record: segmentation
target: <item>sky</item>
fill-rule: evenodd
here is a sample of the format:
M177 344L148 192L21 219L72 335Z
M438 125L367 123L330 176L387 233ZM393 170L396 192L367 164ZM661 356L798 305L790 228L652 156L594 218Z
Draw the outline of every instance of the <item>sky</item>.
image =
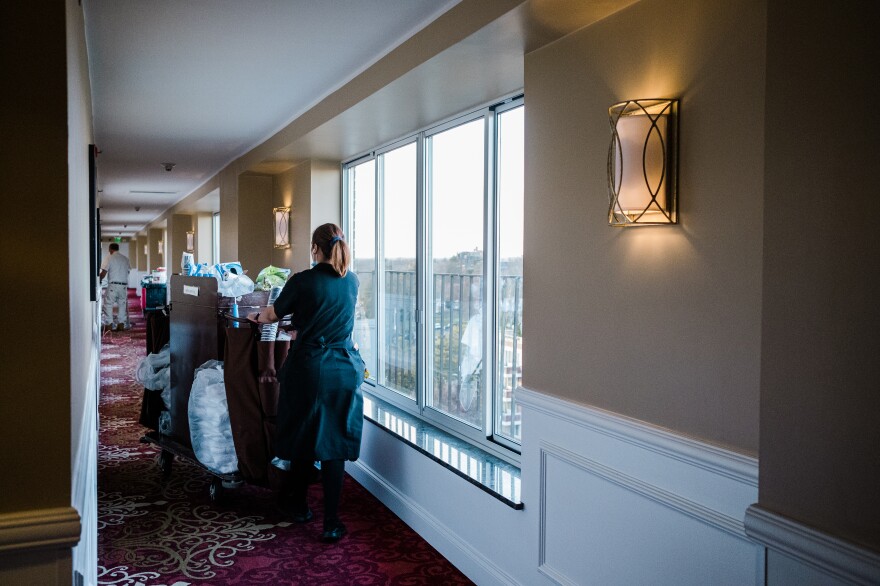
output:
M429 137L427 146L432 164L427 183L431 201L431 251L434 258L449 258L460 252L483 249L484 182L484 120L480 118ZM416 228L416 144L413 142L380 156L384 194L383 210L384 257L389 258L411 258L415 256ZM502 258L521 257L523 226L523 176L524 107L501 113L498 118L500 151L498 155L499 223L500 254ZM354 242L356 256L362 260L373 256L371 247L375 239L373 202L375 169L371 161L356 167L354 182L355 227Z

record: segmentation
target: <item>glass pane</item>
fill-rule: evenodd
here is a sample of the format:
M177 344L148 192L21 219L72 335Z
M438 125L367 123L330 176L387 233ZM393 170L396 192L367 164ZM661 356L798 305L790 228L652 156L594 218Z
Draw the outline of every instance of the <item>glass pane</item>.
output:
M430 278L432 309L429 324L433 324L430 338L432 359L431 384L427 399L430 406L482 429L484 387L483 382L483 289L482 285L484 230L484 122L482 118L429 137L427 145L429 157L427 173L430 202Z
M218 212L213 214L212 219L212 263L219 263L220 261L219 249L220 237L220 213Z
M522 383L522 356L523 350L522 317L523 298L522 293L523 278L524 148L524 106L500 113L497 119L498 144L497 161L498 249L498 298L499 302L496 338L498 346L496 350L496 410L495 433L516 441L521 441L521 410L513 398L514 389Z
M416 399L416 384L417 332L415 320L416 299L417 153L416 142L379 156L380 184L382 207L382 235L384 270L384 310L382 368L380 374L380 383L412 399Z
M349 241L352 245L353 269L357 275L360 283L353 335L354 340L358 345L371 379L375 379L376 369L377 328L376 317L376 233L375 160L370 160L347 169L347 178L348 200L352 211Z

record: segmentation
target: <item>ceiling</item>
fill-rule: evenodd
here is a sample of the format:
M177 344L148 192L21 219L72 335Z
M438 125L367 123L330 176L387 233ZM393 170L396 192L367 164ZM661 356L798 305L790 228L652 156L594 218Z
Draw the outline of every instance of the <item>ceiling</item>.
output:
M83 0L92 98L95 141L98 148L98 184L103 234L131 236L232 161L255 146L454 5L456 0L186 0ZM171 171L166 171L163 163L175 163Z
M99 151L97 172L102 232L105 236L134 236L219 173L226 166L267 141L459 3L468 14L481 8L478 0L189 0L83 0L96 147ZM517 9L397 80L397 90L382 89L292 144L284 144L261 164L265 166L310 156L350 156L359 148L370 148L398 132L409 132L452 107L498 97L505 91L522 87L523 54L638 0L510 0ZM194 202L186 198L187 212L220 210L217 190ZM406 120L399 116L403 99L417 97L421 106ZM376 135L375 120L383 120L385 137Z

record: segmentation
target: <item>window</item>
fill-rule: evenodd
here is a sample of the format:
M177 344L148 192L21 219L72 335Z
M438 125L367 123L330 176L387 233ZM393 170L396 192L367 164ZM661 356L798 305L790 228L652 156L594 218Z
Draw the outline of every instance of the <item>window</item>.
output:
M483 288L485 225L484 217L485 165L485 119L481 117L426 136L426 157L428 210L429 284L428 292L433 324L429 347L430 365L430 391L426 397L426 406L479 428L482 424L483 372L484 304Z
M380 345L382 366L378 383L414 401L417 393L417 329L414 317L417 305L416 266L417 144L413 142L406 145L381 154L377 158L381 216L380 220L381 234L379 241L383 266L383 277L381 295L384 320Z
M213 263L219 263L220 261L219 247L220 243L220 212L215 212L212 216L212 251Z
M496 433L507 440L519 442L521 435L521 411L514 398L514 389L522 383L522 301L523 268L524 154L524 106L513 104L498 110L496 117L496 164L497 248L498 252L496 314L496 355L500 357L496 364L496 379L499 383L494 412Z
M499 444L516 451L521 438L520 413L513 394L522 379L523 334L522 330L523 284L522 268L524 104L522 96L445 122L344 164L345 217L353 254L353 268L361 281L354 335L369 370L368 384L376 395L443 428L495 450Z

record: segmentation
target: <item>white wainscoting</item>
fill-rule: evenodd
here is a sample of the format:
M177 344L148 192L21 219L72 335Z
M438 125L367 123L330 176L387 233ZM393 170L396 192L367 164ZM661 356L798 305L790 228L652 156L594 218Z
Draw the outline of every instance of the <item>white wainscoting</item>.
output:
M370 422L365 422L361 459L346 469L356 479L478 585L661 585L736 586L764 584L765 549L745 535L743 520L747 508L757 500L757 460L626 418L519 388L516 397L522 407L523 435L521 470L523 511L512 509Z
M772 586L810 586L814 585L831 586L846 584L868 586L880 584L880 554L780 515L754 504L747 511L745 521L748 534L768 547L770 554L768 558L768 584Z
M519 388L516 397L523 410L523 448L522 463L524 500L538 508L534 556L538 571L552 583L567 585L602 584L741 585L764 583L765 549L746 536L743 523L746 508L757 500L757 460L620 416Z
M82 576L84 586L97 585L98 544L97 526L98 522L97 495L98 405L100 382L100 318L96 315L93 321L91 351L89 361L88 387L86 393L83 416L80 422L79 443L73 465L72 491L71 496L74 507L79 510L82 520L82 531L80 540L73 550L73 570ZM101 304L96 303L92 306L96 308Z

